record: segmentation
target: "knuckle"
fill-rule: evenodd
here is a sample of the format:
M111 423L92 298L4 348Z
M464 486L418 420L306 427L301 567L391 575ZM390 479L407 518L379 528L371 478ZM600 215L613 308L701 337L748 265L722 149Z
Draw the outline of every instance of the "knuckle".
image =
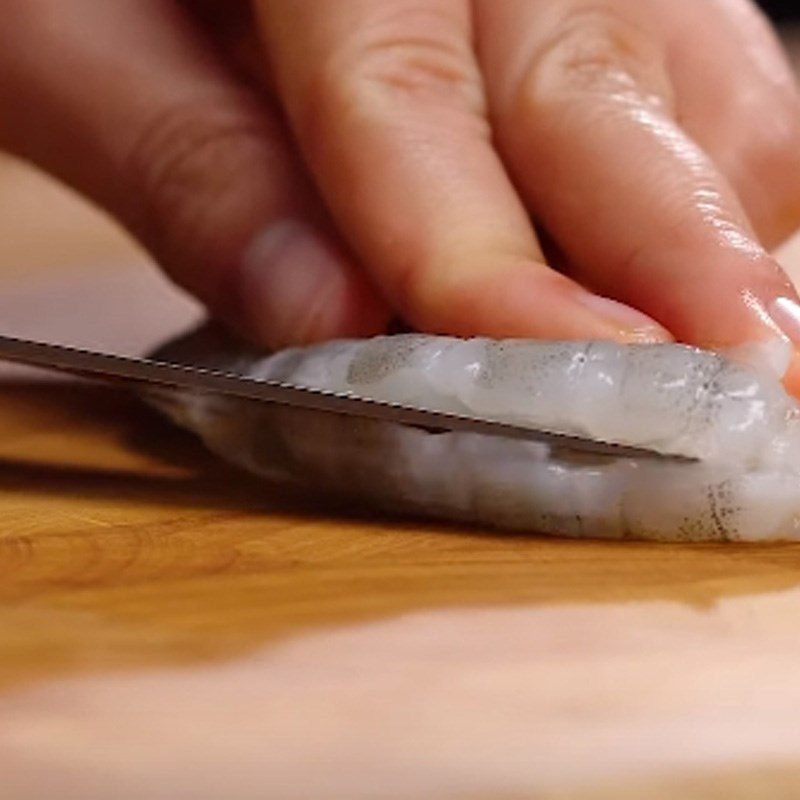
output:
M658 103L669 94L662 55L654 36L633 19L610 4L581 4L564 15L556 27L535 50L525 76L525 90L535 97L561 95L606 95L612 93L619 98L632 93L640 100L643 92L651 96L652 101Z
M210 176L230 173L231 159L239 159L239 149L243 141L246 143L259 135L252 121L213 112L215 103L206 99L202 102L191 102L161 109L145 121L128 151L124 172L140 187L143 196L168 205L179 205L195 196L198 189L206 189Z
M440 39L421 35L413 38L408 36L377 41L364 49L360 55L360 62L352 72L356 81L361 81L393 95L406 95L423 99L444 100L472 100L477 81L477 72L470 68L470 62L460 48Z
M215 217L229 210L229 199L246 186L245 178L264 161L266 123L255 110L251 114L228 108L216 98L206 98L168 107L150 116L132 139L120 168L121 180L132 189L129 193L133 205L124 216L134 234L149 247L168 268L173 264L197 259L198 264L215 262L222 253L229 252L237 233L231 226L213 225Z
M403 107L410 102L455 108L478 114L485 113L485 102L480 73L467 35L432 12L397 15L385 15L347 38L320 65L311 83L310 104L323 106L336 113L367 113L373 109L382 110L386 107Z

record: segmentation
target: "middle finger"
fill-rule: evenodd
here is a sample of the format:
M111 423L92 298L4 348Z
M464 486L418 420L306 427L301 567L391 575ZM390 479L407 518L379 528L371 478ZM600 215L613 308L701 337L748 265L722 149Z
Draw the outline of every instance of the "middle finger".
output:
M546 267L526 212L493 147L485 111L482 82L472 47L471 14L466 0L349 0L345 4L320 0L258 0L278 90L316 180L341 229L374 278L405 319L420 329L447 333L570 338L659 338L665 333L642 314L594 296Z

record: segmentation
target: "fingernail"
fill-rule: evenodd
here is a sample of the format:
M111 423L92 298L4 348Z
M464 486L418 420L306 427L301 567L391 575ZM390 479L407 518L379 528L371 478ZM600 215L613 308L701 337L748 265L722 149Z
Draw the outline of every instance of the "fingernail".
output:
M800 305L790 297L780 297L767 304L753 296L747 295L744 302L760 324L758 329L749 328L745 325L743 331L751 330L751 335L738 345L718 348L725 355L735 361L778 378L786 380L790 372L794 375L791 382L796 383L798 363L797 348L800 344Z
M800 346L800 304L792 298L786 297L780 297L772 302L768 310L769 314L771 318L783 334L796 346Z
M579 302L603 320L614 329L614 338L618 341L629 343L655 343L672 341L673 338L669 332L650 317L620 302L587 292L581 292L577 298Z
M284 346L288 343L304 341L325 314L329 299L341 280L341 268L340 257L325 237L310 226L298 220L286 219L271 224L254 239L243 260L240 275L244 310L248 317L246 321L260 338L273 347Z

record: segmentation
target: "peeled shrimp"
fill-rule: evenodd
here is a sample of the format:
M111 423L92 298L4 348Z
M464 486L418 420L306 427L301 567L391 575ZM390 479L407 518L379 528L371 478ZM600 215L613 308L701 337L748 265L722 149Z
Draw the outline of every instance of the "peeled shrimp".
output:
M752 540L800 538L800 409L771 372L747 367L712 352L682 346L469 339L410 334L289 349L267 357L227 343L206 331L168 345L158 356L308 386L534 426L693 457L697 462L586 456L542 444L463 433L436 433L395 424L206 396L160 392L152 399L178 423L199 435L212 450L232 462L272 480L289 481L323 489L391 513L409 513L562 536L675 540Z

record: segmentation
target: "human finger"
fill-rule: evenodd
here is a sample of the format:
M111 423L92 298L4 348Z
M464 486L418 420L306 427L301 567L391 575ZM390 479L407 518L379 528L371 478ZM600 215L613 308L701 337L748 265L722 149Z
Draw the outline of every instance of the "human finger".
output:
M259 97L240 86L181 7L161 0L70 0L13 0L5 6L15 22L0 33L0 145L32 160L95 200L130 229L174 278L238 329L263 344L274 346L337 336L367 334L382 330L388 317L386 306L355 267L345 248L334 237L278 117Z
M771 26L750 0L715 0L698 4L695 0L676 0L659 5L660 16L670 15L669 35L670 71L675 89L675 113L685 130L706 151L734 188L762 242L772 249L800 227L800 95L794 73Z
M565 252L579 281L651 315L682 341L708 347L730 347L744 342L786 339L800 344L800 308L792 283L759 242L733 188L702 149L684 131L674 117L674 97L662 37L647 24L646 4L564 2L560 0L475 0L479 45L499 144L512 173L532 212Z
M353 0L336 4L323 0L255 0L277 89L312 173L340 229L395 308L416 328L444 333L565 338L611 338L626 341L664 338L665 332L644 315L595 295L546 267L527 214L492 145L479 70L472 49L471 14L467 0Z

